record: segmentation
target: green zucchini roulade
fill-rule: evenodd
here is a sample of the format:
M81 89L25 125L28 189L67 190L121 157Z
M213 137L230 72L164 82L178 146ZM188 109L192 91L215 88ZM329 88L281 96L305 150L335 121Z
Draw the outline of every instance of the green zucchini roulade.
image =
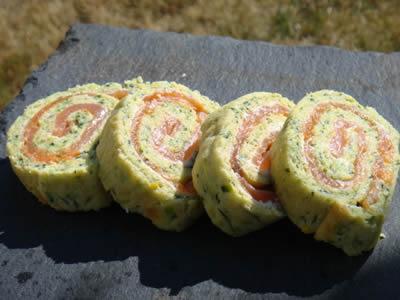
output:
M204 206L212 222L224 232L233 236L240 236L263 227L282 218L284 214L275 194L271 189L271 180L269 172L270 164L269 150L294 104L290 101L278 94L259 92L246 95L226 105L220 110L210 115L202 127L202 141L200 149L193 171L193 179L195 188L203 198Z
M13 169L26 188L36 196L39 201L58 210L73 211L97 210L108 205L111 201L110 197L105 192L97 175L98 167L95 151L99 136L107 118L121 98L128 94L117 82L102 86L95 84L89 84L75 87L64 92L59 92L35 102L27 107L24 112L14 123L8 131L7 151Z
M335 91L323 90L305 96L298 104L289 117L280 135L272 148L272 173L278 195L290 219L305 233L313 233L316 239L330 243L342 249L347 255L357 255L364 251L372 249L379 239L386 209L390 204L396 181L399 164L399 134L390 124L373 109L369 107L365 108L349 95Z
M209 113L219 108L218 104L213 102L198 92L176 83L163 82L145 83L138 80L125 83L128 87L132 86L131 94L122 101L106 125L97 152L100 163L100 177L106 189L110 191L114 198L126 211L139 213L151 220L153 224L162 229L167 230L181 231L191 224L203 211L200 199L193 187L191 171L195 156L197 152L200 135L200 126Z

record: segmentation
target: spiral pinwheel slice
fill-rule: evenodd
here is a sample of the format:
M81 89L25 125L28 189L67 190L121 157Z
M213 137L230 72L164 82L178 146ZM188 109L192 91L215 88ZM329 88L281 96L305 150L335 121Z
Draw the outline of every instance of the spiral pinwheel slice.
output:
M113 115L108 121L101 139L97 152L100 163L100 177L106 189L110 191L114 198L126 211L139 213L151 220L158 227L165 230L181 231L191 224L203 211L201 200L193 188L191 171L198 148L201 131L200 126L209 113L220 106L199 93L177 83L163 82L144 83L138 80L125 83L128 87L133 86L132 93L121 102Z
M239 236L261 228L283 217L284 215L278 200L272 189L270 174L270 159L269 150L286 119L294 104L290 101L278 94L258 92L246 95L226 105L220 110L212 114L202 126L203 135L200 150L193 171L194 184L196 189L203 198L205 208L212 222L223 231L233 236Z
M372 108L365 108L349 95L335 91L324 90L306 95L292 112L272 149L272 174L275 182L277 193L290 219L306 233L314 233L316 239L328 242L342 249L349 255L357 255L364 251L372 249L378 241L384 219L385 210L389 206L396 182L399 165L399 134L391 125Z
M98 167L95 151L99 136L109 115L121 98L127 95L127 90L117 83L111 83L103 86L95 84L89 84L75 87L64 92L59 92L35 102L27 107L24 112L14 123L8 131L7 151L12 166L15 172L27 189L35 195L39 201L58 210L75 211L97 210L108 205L111 201L97 177Z

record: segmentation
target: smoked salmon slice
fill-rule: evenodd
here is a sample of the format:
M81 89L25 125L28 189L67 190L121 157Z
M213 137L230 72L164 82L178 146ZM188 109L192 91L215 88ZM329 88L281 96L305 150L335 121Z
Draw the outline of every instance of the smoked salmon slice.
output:
M199 147L201 136L201 126L208 114L218 109L219 105L206 97L182 85L165 81L149 83L138 79L124 83L128 87L133 86L129 94L122 102L108 122L100 141L97 152L100 163L100 177L106 189L111 192L115 200L127 211L138 213L151 220L153 224L162 229L167 230L180 231L186 228L198 218L203 211L201 200L193 186L192 179L192 169Z
M287 117L294 105L291 101L278 94L263 92L258 92L243 96L227 104L220 110L214 113L207 119L202 128L203 135L199 153L193 171L194 186L204 200L204 206L212 222L224 232L233 236L240 236L259 229L284 217L284 213L273 188L273 183L270 174L271 163L270 150Z
M110 198L104 190L97 176L98 165L95 153L95 149L100 135L107 119L111 112L121 99L127 95L127 90L117 83L110 83L105 85L89 84L75 87L63 92L59 92L37 101L28 106L23 114L17 119L8 132L7 149L11 164L16 173L25 186L37 197L39 201L58 210L75 211L97 210L110 204Z
M316 239L331 243L349 255L357 255L374 247L378 241L384 219L384 214L391 201L397 177L399 156L398 146L399 142L399 134L390 124L372 108L362 106L353 97L340 92L323 90L306 95L291 113L283 130L278 137L271 150L272 162L271 172L276 186L277 193L290 219L306 233L313 233Z

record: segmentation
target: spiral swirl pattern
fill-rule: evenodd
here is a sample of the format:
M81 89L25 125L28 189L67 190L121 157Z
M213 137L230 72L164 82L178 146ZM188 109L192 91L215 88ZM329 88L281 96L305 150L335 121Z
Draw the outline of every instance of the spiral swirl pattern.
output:
M207 98L179 84L165 82L143 83L136 83L131 95L126 98L106 126L105 133L100 142L98 153L101 163L100 176L106 188L111 191L116 201L128 211L138 212L148 218L158 227L168 230L182 230L192 223L202 212L201 203L192 183L192 167L198 150L201 133L200 128L207 115L219 106Z
M277 126L271 130L266 131L267 135L262 138L261 145L251 151L253 155L248 159L247 163L242 164L239 156L243 152L244 144L249 143L252 131L271 115L279 115L285 118L289 113L289 108L283 104L277 103L269 106L262 106L247 114L238 130L236 137L236 142L233 149L231 159L231 165L242 185L251 196L255 200L264 202L269 201L277 201L276 196L269 184L269 171L271 162L270 155L270 149L278 134L281 126ZM251 167L252 167L258 170L258 175L256 179L251 180L251 175L246 173L253 171ZM248 165L249 161L252 165L250 168ZM248 168L246 171L246 165ZM267 181L266 183L262 181Z
M283 217L283 212L272 186L270 171L271 162L270 149L282 127L290 110L294 106L292 102L278 94L264 93L252 93L239 98L226 105L219 111L210 116L203 126L203 142L193 171L195 187L203 198L206 210L214 224L229 235L238 236L259 229Z
M286 125L272 151L272 173L276 183L278 194L290 218L305 232L314 233L317 239L329 241L351 255L355 255L374 246L379 236L385 209L389 205L395 184L398 170L398 142L399 136L396 130L373 109L365 108L350 96L337 92L324 90L307 95L298 105L289 118Z
M97 177L97 162L94 151L99 136L107 118L121 97L127 96L127 92L118 84L110 84L103 86L90 84L76 87L65 92L60 92L38 101L27 107L23 115L18 118L8 132L8 152L13 167L20 178L27 188L37 196L40 201L57 209L70 211L96 209L106 205L109 201ZM83 182L78 188L78 181Z
M380 182L389 185L393 184L394 177L392 166L396 157L395 152L395 147L389 136L389 132L376 120L363 113L361 109L353 106L340 103L322 103L315 107L304 127L304 151L308 164L308 166L314 178L325 185L333 188L348 189L359 183L363 180L371 179L368 191L363 199L359 202L362 207L367 207L376 203L379 199L378 190ZM334 158L343 157L350 146L350 139L351 131L353 131L357 142L357 152L352 163L353 167L353 171L349 179L345 180L335 179L330 177L319 168L317 160L313 151L313 144L317 142L313 138L312 132L314 132L316 124L320 121L322 115L337 108L343 111L352 113L366 124L358 124L340 117L336 119L331 127L334 131L329 147ZM372 170L366 171L368 165L367 154L369 150L366 133L369 130L373 131L377 140L377 146L374 152L377 154L373 159L372 166Z
M133 118L132 125L131 141L136 151L142 160L153 170L158 173L165 179L173 184L176 188L178 193L190 195L196 195L190 175L182 180L177 180L175 176L169 174L156 162L152 161L153 157L146 158L146 154L141 150L144 148L142 144L143 140L140 137L141 132L145 134L142 129L144 118L152 118L153 114L162 113L156 111L160 106L165 105L169 102L174 106L178 105L181 106L178 110L189 110L194 112L194 121L191 125L187 119L180 120L176 115L165 113L166 118L161 121L161 123L152 130L149 141L152 148L157 152L156 154L161 160L165 159L171 164L176 164L189 167L193 166L194 156L198 151L200 135L200 126L206 117L207 113L205 107L194 99L183 94L175 92L159 92L146 96L143 100L144 103ZM181 142L179 147L172 148L168 146L168 139ZM179 131L188 132L184 136L179 138Z

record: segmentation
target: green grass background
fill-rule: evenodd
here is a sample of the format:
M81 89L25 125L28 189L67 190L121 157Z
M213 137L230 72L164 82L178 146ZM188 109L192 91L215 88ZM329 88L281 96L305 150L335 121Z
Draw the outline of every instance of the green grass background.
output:
M136 0L109 1L105 0L0 0L0 110L4 107L18 92L29 73L46 59L58 45L70 25L75 22L96 23L133 28L147 28L160 31L186 32L201 35L208 34L230 36L235 38L251 40L263 40L281 44L296 45L309 45L314 44L331 45L347 49L381 51L385 52L400 51L400 0L379 1L375 0L326 0L314 1L284 0L280 1L268 0L227 0L223 1L215 0Z

